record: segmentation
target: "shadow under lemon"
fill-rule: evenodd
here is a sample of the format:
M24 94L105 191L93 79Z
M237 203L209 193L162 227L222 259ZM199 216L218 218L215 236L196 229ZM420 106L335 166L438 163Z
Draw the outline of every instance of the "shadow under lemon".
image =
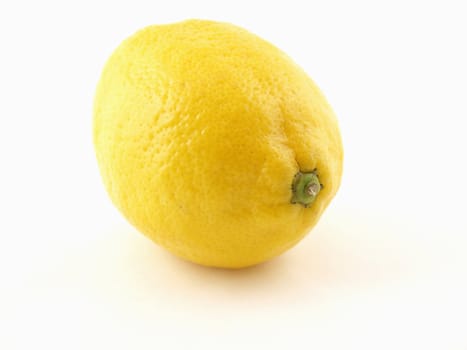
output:
M284 254L270 261L248 268L233 270L204 267L177 258L156 245L133 229L112 231L93 248L94 254L88 255L91 272L95 282L103 289L111 289L114 294L151 298L155 297L185 299L210 302L228 300L265 302L284 303L299 302L305 299L316 297L347 289L349 293L360 292L387 285L413 276L421 262L413 257L411 252L414 247L406 243L398 225L381 222L385 218L363 216L356 212L335 213L326 215L310 234L296 246Z

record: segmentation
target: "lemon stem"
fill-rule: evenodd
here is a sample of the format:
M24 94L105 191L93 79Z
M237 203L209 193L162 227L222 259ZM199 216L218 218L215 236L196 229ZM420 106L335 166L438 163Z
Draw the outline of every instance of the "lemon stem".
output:
M294 177L292 188L292 196L291 203L294 204L298 203L305 207L309 207L313 203L317 197L322 187L319 180L316 169L311 172L303 172L299 171Z

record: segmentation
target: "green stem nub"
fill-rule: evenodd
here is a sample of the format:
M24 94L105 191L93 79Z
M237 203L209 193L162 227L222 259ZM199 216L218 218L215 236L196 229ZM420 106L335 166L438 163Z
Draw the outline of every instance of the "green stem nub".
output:
M298 172L294 177L292 188L292 196L291 203L294 204L299 203L305 207L309 207L313 203L317 197L322 187L319 180L316 168L311 172Z

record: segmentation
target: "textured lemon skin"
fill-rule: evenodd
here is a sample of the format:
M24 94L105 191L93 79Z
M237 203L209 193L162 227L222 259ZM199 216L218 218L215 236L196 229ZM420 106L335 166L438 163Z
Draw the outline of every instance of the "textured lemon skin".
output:
M321 92L308 76L287 56L274 46L249 32L231 24L200 20L190 20L174 24L150 26L139 31L121 43L106 63L95 95L93 135L97 159L104 183L113 203L134 226L154 241L178 256L203 265L236 268L257 264L280 254L298 242L315 224L338 190L342 173L343 150L336 118ZM291 203L291 184L297 171L311 171L316 168L323 188L310 208Z

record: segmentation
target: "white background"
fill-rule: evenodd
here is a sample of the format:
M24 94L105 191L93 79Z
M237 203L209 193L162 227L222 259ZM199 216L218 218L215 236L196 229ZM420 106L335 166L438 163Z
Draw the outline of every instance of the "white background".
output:
M97 2L5 1L0 4L0 349L7 349L398 349L467 349L467 231L466 216L467 23L462 1L345 1L276 2L232 1L131 1ZM341 191L311 234L296 247L272 262L244 270L228 271L200 267L176 259L135 231L110 204L100 180L91 141L92 101L95 87L105 60L122 39L145 25L178 21L187 18L203 18L228 21L246 28L281 47L311 75L328 97L339 118L346 150L345 173Z

